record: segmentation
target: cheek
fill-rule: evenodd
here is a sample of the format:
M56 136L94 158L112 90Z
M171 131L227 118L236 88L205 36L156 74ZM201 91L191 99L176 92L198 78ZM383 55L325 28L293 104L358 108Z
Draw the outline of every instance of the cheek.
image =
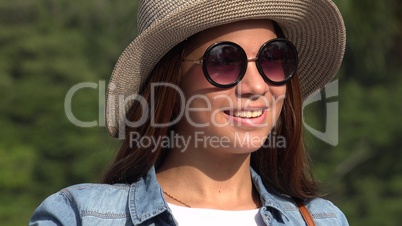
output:
M286 85L281 85L283 86L270 86L270 90L269 88L271 94L277 101L282 100L285 98L286 92Z
M196 65L189 67L182 67L183 72L181 76L181 80L180 87L183 92L186 101L190 101L189 106L194 107L204 107L209 106L215 108L224 104L229 98L230 93L233 92L232 89L226 89L224 90L216 87L209 83L205 77L201 65Z
M285 85L283 86L271 86L270 89L271 94L273 98L272 107L272 116L273 124L275 124L280 115L282 110L283 110L283 106L286 95L286 87Z
M193 95L198 93L196 92L200 92L203 89L208 88L211 86L209 82L206 79L203 73L202 66L197 64L195 64L187 63L182 65L181 70L182 72L181 77L181 81L180 86L187 98L189 98L190 97L186 94Z
M201 65L195 64L187 63L181 66L182 71L180 87L183 93L185 101L184 110L185 114L184 116L187 120L197 124L204 124L207 120L206 116L206 112L209 112L211 108L211 102L208 96L204 94L203 90L204 90L210 86L208 82L205 78L202 71Z
M227 106L228 106L228 99L230 99L230 95L233 90L229 89L223 90L214 86L207 81L203 73L201 65L196 65L189 67L182 67L183 72L180 87L183 92L186 102L184 107L187 114L188 119L195 123L203 124L215 122L220 123L225 121L221 108Z
M278 99L275 103L275 105L273 109L274 113L274 116L273 121L274 119L273 125L275 125L277 120L278 120L281 113L283 109L283 107L284 99L282 98L280 99Z

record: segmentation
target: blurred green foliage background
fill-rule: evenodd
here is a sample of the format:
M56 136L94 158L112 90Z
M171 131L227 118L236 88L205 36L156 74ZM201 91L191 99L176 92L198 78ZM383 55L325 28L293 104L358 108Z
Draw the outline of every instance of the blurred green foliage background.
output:
M26 225L34 209L49 195L68 185L85 182L96 182L118 147L118 142L107 136L102 117L104 82L108 79L118 56L136 35L136 13L137 1L117 0L112 1L100 0L72 1L64 0L1 0L0 5L0 98L0 225ZM322 182L323 190L328 193L327 197L344 211L352 225L380 225L387 226L402 225L402 120L402 105L400 101L402 94L402 6L398 0L369 1L365 0L335 0L345 18L348 42L344 63L339 74L339 96L311 104L305 108L305 121L310 125L325 132L326 103L339 102L339 144L334 147L316 138L306 130L307 147L312 156L315 175ZM64 107L67 92L75 85L82 82L94 83L97 87L81 89L72 98L73 116L82 121L96 121L100 126L88 128L77 127L67 118Z

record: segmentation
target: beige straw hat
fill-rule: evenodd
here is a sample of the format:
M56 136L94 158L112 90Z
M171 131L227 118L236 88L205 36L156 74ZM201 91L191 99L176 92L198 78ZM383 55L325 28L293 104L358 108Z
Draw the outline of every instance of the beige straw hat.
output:
M342 17L336 5L330 0L139 0L138 23L139 35L125 50L121 55L113 71L107 92L106 109L106 120L108 132L113 136L117 137L119 127L124 121L125 112L131 107L131 103L119 107L119 99L132 95L137 93L141 84L149 74L158 61L172 48L179 43L192 35L208 28L241 20L252 19L270 19L276 21L282 29L287 39L293 42L297 48L300 60L298 72L300 79L303 99L322 88L333 79L341 64L346 44L346 33Z

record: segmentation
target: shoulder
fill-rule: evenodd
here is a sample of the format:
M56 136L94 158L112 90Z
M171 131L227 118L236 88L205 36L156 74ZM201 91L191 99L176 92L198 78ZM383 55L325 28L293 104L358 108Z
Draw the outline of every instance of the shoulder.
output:
M304 203L312 216L317 222L322 221L326 222L327 224L325 225L349 225L345 215L344 214L339 208L330 201L325 199L320 198L316 198L308 201Z
M124 222L129 217L128 208L128 200L130 185L120 184L122 185L92 184L80 184L65 188L47 198L35 211L30 221L30 225L78 225L89 219L93 223L102 224L96 220L107 219L119 219Z
M71 202L76 204L78 207L82 208L94 206L103 207L101 206L107 205L110 209L110 204L114 203L126 204L128 200L130 185L126 184L117 184L113 185L105 184L80 184L78 185L71 186L61 190L57 194L67 199Z
M276 219L281 222L285 222L286 225L299 225L304 224L304 220L298 206L293 198L289 196L284 194L280 194L272 190L269 194L263 194L263 198L265 201L265 210L271 211L274 209L278 210L279 212L283 214L284 218L278 217L282 215L274 214L272 211L272 216ZM312 217L314 221L317 226L326 226L330 225L339 226L349 226L348 222L345 216L340 209L331 202L327 200L320 198L315 198L313 199L309 199L303 202L304 206L307 208L309 213Z
M330 201L325 199L319 198L314 198L303 201L303 203L306 208L317 226L325 226L329 225L340 226L349 226L348 222L345 216L341 210ZM304 220L300 211L294 199L289 196L285 195L276 196L277 207L284 213L289 225L301 225Z

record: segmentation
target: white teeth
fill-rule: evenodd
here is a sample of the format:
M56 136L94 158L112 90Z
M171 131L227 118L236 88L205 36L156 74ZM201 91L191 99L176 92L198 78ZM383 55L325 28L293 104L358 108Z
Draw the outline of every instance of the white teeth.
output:
M252 111L235 111L233 115L237 117L248 118L253 118L258 117L262 115L263 111L261 108L260 110Z

